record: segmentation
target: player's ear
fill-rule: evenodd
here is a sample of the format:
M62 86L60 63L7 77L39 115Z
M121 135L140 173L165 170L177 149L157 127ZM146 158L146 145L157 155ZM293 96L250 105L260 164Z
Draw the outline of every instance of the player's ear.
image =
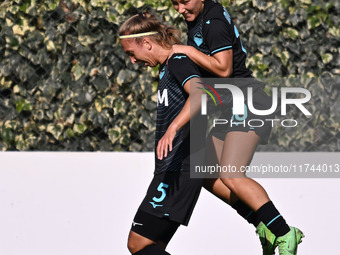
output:
M144 46L145 46L147 50L151 50L152 48L152 41L148 38L143 38L143 41L142 42Z

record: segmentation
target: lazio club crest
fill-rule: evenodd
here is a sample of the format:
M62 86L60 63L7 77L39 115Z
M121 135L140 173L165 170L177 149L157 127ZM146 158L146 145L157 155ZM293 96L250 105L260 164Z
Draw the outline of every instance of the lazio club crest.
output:
M203 42L203 37L200 32L197 32L194 36L194 40L197 46L200 46Z

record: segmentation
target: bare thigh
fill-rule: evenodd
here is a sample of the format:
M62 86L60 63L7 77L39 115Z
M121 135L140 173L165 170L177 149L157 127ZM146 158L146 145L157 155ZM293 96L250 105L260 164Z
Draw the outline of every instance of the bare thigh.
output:
M259 209L264 204L269 201L269 197L263 187L255 181L247 177L244 172L244 168L250 164L260 139L260 137L253 131L246 132L234 131L226 134L226 136L223 145L221 156L220 165L232 170L231 172L223 173L221 177L222 182L240 199L255 211ZM219 142L214 145L220 147L221 143ZM222 148L217 148L216 151L218 151Z
M220 178L206 178L204 182L204 188L223 201L231 205L239 200L233 192L224 184ZM214 166L220 163L223 147L224 141L218 139L210 135L207 140L206 153L206 162L205 162L207 166Z

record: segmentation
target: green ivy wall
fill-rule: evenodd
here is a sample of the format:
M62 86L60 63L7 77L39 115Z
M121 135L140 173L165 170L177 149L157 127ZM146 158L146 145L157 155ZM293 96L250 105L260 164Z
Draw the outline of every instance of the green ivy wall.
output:
M123 0L63 1L6 0L0 4L0 150L79 151L152 151L154 144L157 68L139 68L130 63L119 44L117 29L124 20L141 10L150 9L165 22L185 32L186 28L184 21L171 6L171 0L150 1ZM282 86L295 86L288 78L294 78L312 93L313 99L308 106L314 115L307 120L297 112L292 111L294 117L301 119L303 124L293 129L275 127L268 146L259 148L259 150L284 151L339 151L340 147L340 78L340 1L303 0L299 1L281 0L277 1L247 0L220 1L230 12L240 32L243 43L248 52L247 64L257 78L269 80L285 76ZM275 82L268 82L266 90L269 94Z

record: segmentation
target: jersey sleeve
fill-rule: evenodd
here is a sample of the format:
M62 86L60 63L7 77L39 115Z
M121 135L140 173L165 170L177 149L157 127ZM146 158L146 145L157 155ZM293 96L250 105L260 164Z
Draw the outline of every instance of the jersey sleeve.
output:
M200 72L196 64L187 56L183 54L174 54L169 60L169 70L178 82L182 87L184 86L186 82L192 78L196 77L200 78L201 76Z
M233 42L235 38L235 32L234 25L229 14L225 8L216 6L216 8L212 8L212 10L205 16L204 21L203 27L204 38L206 38L206 44L210 51L210 55L213 55L221 51L232 49L233 45Z

